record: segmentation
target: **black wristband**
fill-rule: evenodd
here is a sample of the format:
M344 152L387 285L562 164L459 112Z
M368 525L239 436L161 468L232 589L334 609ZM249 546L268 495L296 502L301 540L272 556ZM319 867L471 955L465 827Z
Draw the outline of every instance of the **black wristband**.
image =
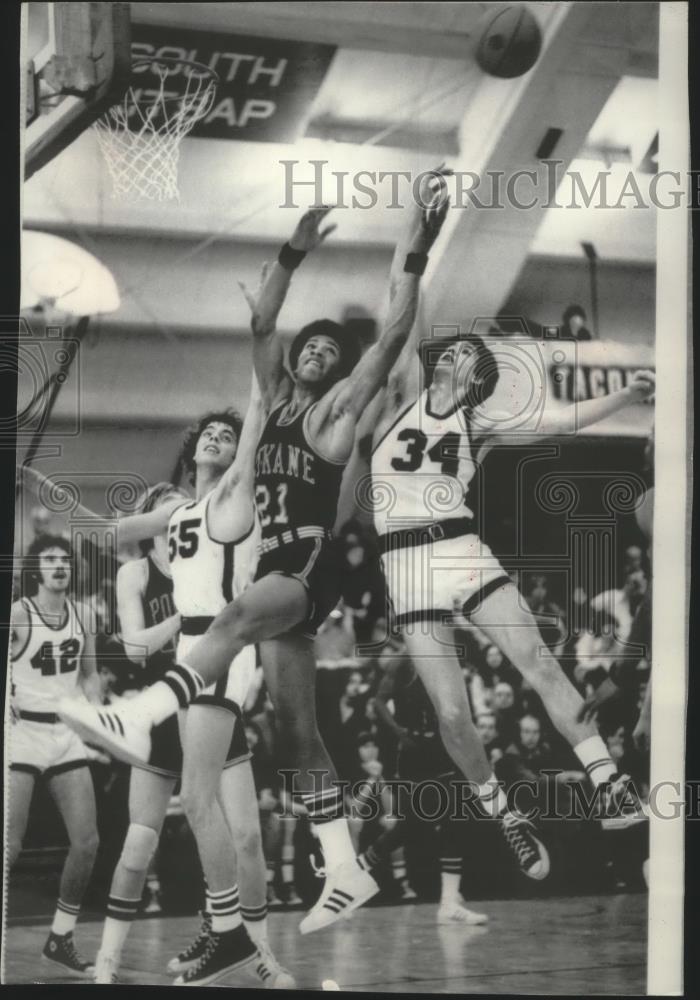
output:
M406 260L404 266L404 272L414 274L420 276L424 275L428 260L428 253L407 253Z
M287 242L282 247L278 256L278 261L281 266L287 270L295 270L304 259L306 255L305 251L296 250Z

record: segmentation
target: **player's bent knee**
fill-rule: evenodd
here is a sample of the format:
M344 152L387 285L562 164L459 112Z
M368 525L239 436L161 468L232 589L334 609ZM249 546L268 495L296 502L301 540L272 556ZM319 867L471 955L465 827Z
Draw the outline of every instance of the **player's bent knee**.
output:
M80 836L72 840L70 846L72 851L79 854L86 859L95 858L99 845L99 837L96 830L88 830L81 833Z
M255 856L262 851L262 836L257 821L254 826L242 825L238 825L232 830L232 834L237 853L249 856Z
M125 839L120 860L123 867L128 871L141 872L147 870L158 845L159 835L153 828L138 824L132 823L129 828Z
M190 785L183 785L180 795L181 804L188 821L192 827L198 828L207 821L216 803L216 797L214 791L210 796L201 789Z
M243 645L248 645L256 641L254 617L252 610L246 601L239 599L228 605L215 619L208 630L213 633L222 632L226 634L227 638L236 640Z

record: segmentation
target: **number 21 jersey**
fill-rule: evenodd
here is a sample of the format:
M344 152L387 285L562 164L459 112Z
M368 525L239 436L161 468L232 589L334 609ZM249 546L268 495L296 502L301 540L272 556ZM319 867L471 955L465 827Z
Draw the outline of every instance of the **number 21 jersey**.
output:
M58 699L72 696L78 688L80 659L85 645L85 633L83 625L72 601L66 598L63 619L59 622L50 622L44 618L33 600L25 597L22 602L28 614L28 627L18 627L17 631L20 648L11 662L13 691L16 707L23 711L54 713Z
M475 458L478 448L473 439L474 430L469 415L458 408L444 415L436 415L430 411L428 390L424 390L414 403L404 409L374 449L371 462L372 482L371 496L375 527L379 534L454 518L467 517L475 520L475 531L479 513L479 480Z
M303 538L303 528L314 527L324 529L330 533L335 522L341 482L346 463L332 461L320 455L308 441L308 419L314 404L290 418L285 418L286 403L271 412L258 443L255 460L255 499L262 539L277 538L285 545L297 540L291 533L291 528Z

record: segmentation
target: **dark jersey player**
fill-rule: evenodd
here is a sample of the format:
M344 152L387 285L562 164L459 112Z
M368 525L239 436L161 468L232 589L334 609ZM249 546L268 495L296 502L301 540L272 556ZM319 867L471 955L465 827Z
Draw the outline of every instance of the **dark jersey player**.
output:
M220 614L187 657L161 681L123 707L98 714L66 707L65 720L126 761L141 760L148 753L149 731L225 673L235 655L245 646L259 641L266 684L275 708L278 740L286 767L298 770L297 787L320 837L328 874L322 897L300 925L303 934L328 925L378 892L375 880L358 864L343 813L342 790L333 784L336 773L319 735L315 714L315 665L310 637L340 596L337 575L329 553L330 528L335 519L342 472L353 450L357 421L387 376L407 338L415 319L419 282L429 250L440 231L448 206L439 176L425 177L420 196L426 207L404 241L405 266L392 283L388 317L381 338L361 358L358 344L343 328L327 320L316 321L299 332L291 347L288 371L275 324L297 265L324 240L333 227L320 228L329 208L313 208L304 215L270 271L252 314L254 367L269 416L256 453L255 497L262 534L260 558L255 582Z

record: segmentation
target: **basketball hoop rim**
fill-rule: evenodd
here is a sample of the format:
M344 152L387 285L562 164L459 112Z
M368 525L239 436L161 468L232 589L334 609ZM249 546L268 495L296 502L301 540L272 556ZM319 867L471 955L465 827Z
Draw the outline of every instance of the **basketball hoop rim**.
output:
M173 57L139 56L132 60L131 69L132 73L132 77L137 67L142 66L155 66L160 64L168 66L176 67L180 66L193 68L197 70L197 76L204 80L208 77L208 83L220 83L218 73L211 67L195 60ZM196 75L190 72L189 76ZM133 89L134 83L131 84Z

